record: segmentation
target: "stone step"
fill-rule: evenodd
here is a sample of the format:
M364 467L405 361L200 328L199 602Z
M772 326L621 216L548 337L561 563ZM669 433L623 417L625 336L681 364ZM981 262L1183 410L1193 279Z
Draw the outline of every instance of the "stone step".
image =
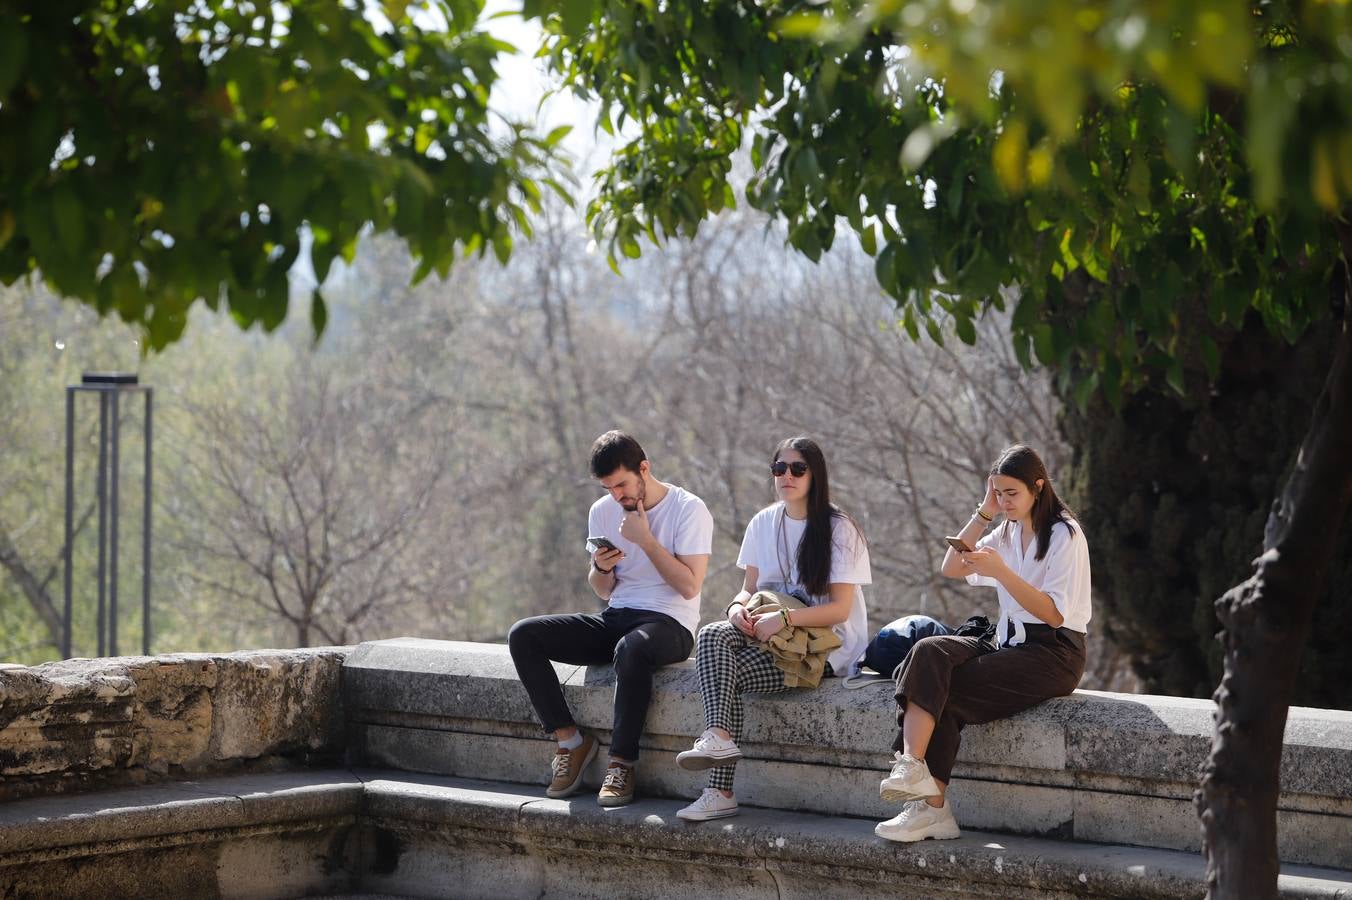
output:
M898 844L875 837L872 820L747 807L736 817L693 824L675 818L677 803L644 798L623 809L601 809L591 795L550 801L534 786L358 770L366 785L359 866L362 890L400 896L484 898L490 900L519 897L812 898L843 896L866 898L926 898L945 895L1046 898L1079 897L1184 898L1205 896L1204 865L1200 855L1175 851L993 834L966 828L959 840ZM1278 883L1283 897L1352 898L1352 872L1287 864Z
M130 897L171 900L188 897L284 898L345 891L354 888L353 870L347 854L364 795L363 783L347 771L313 770L223 777L0 803L0 897L32 900Z
M1213 704L1190 699L1077 691L1006 720L966 729L950 795L962 826L1041 837L1199 851L1200 831L1192 798L1199 768L1210 748ZM407 639L362 643L345 661L343 687L352 756L359 765L542 785L552 747L542 736L505 646ZM895 707L886 686L849 691L833 678L817 690L748 696L737 795L765 807L879 819L893 814L878 796L877 783L890 763ZM1278 813L1279 855L1283 861L1352 868L1352 713L1295 708L1288 718ZM691 661L660 670L641 748L640 789L646 796L688 800L698 794L705 778L676 768L674 758L703 729L703 711ZM611 667L555 666L578 723L608 740L614 684ZM602 760L587 774L591 785L599 784Z

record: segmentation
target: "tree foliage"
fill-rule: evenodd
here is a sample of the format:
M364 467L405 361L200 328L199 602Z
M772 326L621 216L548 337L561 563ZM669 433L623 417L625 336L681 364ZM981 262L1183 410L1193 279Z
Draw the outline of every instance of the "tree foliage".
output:
M513 49L476 27L482 1L386 2L383 16L357 0L175 0L148 4L131 0L55 0L44 4L0 2L0 283L39 273L58 291L144 327L156 349L178 338L194 302L229 309L241 326L278 327L288 309L287 273L304 253L321 283L335 257L350 258L365 227L403 236L421 263L421 272L446 271L458 254L491 250L504 259L548 180L541 167L562 135L533 136L522 126L492 121L488 105L497 54ZM322 296L314 296L312 326L322 332L327 316Z
M1326 285L1340 253L1331 220L1352 195L1352 29L1345 4L1214 1L1190 4L914 0L910 2L751 3L709 2L565 4L561 12L527 1L525 11L543 16L551 64L576 89L601 101L600 127L623 138L588 214L614 256L636 256L642 234L657 242L696 230L703 218L734 202L728 179L731 156L749 139L755 174L745 194L750 203L787 223L790 244L815 260L849 227L876 260L876 275L912 336L973 338L973 322L985 307L1002 305L1001 286L1021 286L1013 324L1020 358L1056 366L1062 386L1083 403L1100 388L1115 406L1126 393L1155 382L1182 393L1184 361L1200 358L1213 379L1220 370L1215 340L1191 327L1190 308L1227 327L1238 327L1253 310L1273 332L1291 340L1326 310Z

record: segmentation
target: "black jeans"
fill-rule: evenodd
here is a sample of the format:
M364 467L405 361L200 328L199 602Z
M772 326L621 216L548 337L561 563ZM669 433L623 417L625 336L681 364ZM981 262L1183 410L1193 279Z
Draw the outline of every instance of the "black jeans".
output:
M519 676L546 733L575 724L550 661L576 665L615 664L616 679L611 756L634 762L639 757L638 743L652 695L653 672L659 667L688 658L694 642L692 634L673 617L653 611L607 607L601 614L573 614L533 617L517 621L508 634L508 646Z

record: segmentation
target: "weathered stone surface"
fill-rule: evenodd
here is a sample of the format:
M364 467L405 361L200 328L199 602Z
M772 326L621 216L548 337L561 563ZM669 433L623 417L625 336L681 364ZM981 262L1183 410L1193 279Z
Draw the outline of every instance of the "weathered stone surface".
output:
M944 895L1018 897L1200 897L1205 893L1203 861L1197 854L967 832L959 840L902 845L875 838L870 820L749 809L734 818L702 823L686 823L674 817L675 806L661 801L640 801L627 808L604 810L589 797L552 801L511 785L422 777L403 780L389 773L383 778L369 777L366 826L384 835L368 834L368 844L383 843L384 853L366 856L361 889L419 896L538 897L660 896L665 897L930 897ZM1352 873L1287 865L1279 883L1284 896L1345 897L1352 895Z
M526 694L519 681L506 646L406 638L363 643L353 650L343 666L343 700L351 710L361 710L362 722L388 712L403 718L421 716L436 718L451 715L467 718L528 724L538 728ZM555 665L561 683L567 683L583 667Z
M349 652L346 647L317 649L264 651L228 655L217 659L218 686L214 694L211 753L215 760L245 759L300 750L319 750L340 740L342 716L340 692L341 664Z
M0 805L0 897L190 897L273 898L332 895L481 898L653 896L703 898L937 897L942 896L1037 898L1102 897L1160 898L1199 897L1204 893L1203 861L1194 853L1001 835L966 829L960 840L904 845L886 842L872 835L873 820L749 808L733 819L691 824L675 818L675 802L643 799L628 808L602 810L589 795L554 802L528 786L369 770L319 770L263 776L237 776ZM1287 865L1278 884L1284 897L1352 898L1352 872Z
M0 896L49 898L181 898L186 897L285 898L352 890L355 877L355 848L350 840L361 805L363 782L345 770L225 778L14 802L0 805Z
M0 799L77 789L160 780L168 776L219 771L246 764L262 765L286 755L326 750L337 755L343 740L340 685L341 664L349 648L317 649L70 660L38 666L0 668Z
M1213 705L1206 701L1085 691L1054 699L1010 719L965 729L951 794L961 824L1025 834L1189 850L1197 848L1197 819L1192 801L1197 771L1210 749ZM346 667L353 757L364 764L441 774L543 784L552 747L539 733L505 646L400 640L360 645ZM877 796L877 783L890 764L896 711L887 685L850 691L832 679L816 690L748 696L736 790L741 804L842 815L883 817L893 813ZM1282 859L1352 868L1352 713L1293 708L1288 721L1279 822ZM703 728L703 711L692 661L660 669L644 734L638 787L642 796L688 800L697 795L705 778L674 767L674 758ZM555 667L577 722L609 740L615 676L611 667ZM586 777L590 787L601 774L599 760Z

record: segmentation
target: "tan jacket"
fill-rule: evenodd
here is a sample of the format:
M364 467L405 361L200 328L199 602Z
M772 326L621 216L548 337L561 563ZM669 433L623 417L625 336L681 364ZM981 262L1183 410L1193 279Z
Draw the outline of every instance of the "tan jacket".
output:
M828 653L842 645L840 637L828 626L784 626L766 641L755 644L774 656L776 666L783 671L785 687L817 687L823 675ZM773 612L803 608L803 604L793 596L771 591L757 591L746 604L747 613Z

